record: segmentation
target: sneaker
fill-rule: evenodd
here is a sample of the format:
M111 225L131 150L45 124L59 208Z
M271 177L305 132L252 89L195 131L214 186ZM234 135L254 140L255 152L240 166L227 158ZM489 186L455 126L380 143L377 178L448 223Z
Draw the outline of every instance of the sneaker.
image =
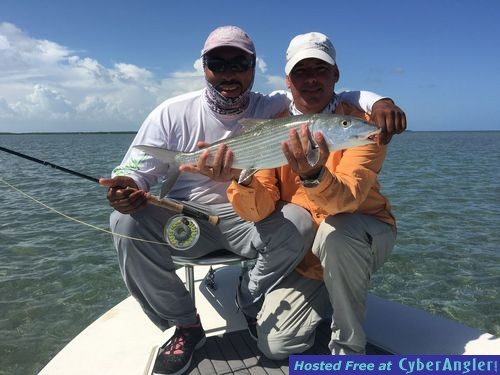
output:
M204 330L198 317L197 323L191 325L177 326L174 334L161 348L155 363L153 371L153 375L179 375L184 373L190 366L195 350L199 349L205 344L206 338Z

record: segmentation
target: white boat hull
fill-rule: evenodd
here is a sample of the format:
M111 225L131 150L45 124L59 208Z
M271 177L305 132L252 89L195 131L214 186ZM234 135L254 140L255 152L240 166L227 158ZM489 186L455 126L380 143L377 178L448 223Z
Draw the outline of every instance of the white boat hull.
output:
M58 375L68 373L73 375L104 374L117 374L126 375L149 374L154 355L159 347L173 334L173 328L162 333L146 316L139 305L132 297L128 297L103 315L85 329L54 357L41 371L40 375ZM369 295L366 322L365 326L369 342L388 352L396 354L500 354L500 339L453 321L413 308ZM237 310L234 300L239 271L237 266L222 266L216 273L217 290L213 291L204 286L203 279L208 270L209 266L199 266L195 268L196 290L196 305L201 317L202 323L208 336L246 329L245 321L241 313ZM182 269L177 272L182 279L184 274Z

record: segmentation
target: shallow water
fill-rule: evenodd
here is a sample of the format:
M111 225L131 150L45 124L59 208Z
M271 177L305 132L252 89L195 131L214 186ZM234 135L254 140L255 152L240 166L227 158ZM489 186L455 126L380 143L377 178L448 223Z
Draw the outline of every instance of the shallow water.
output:
M380 296L433 312L500 336L500 144L500 132L407 132L394 137L380 178L383 193L390 198L398 223L398 241L391 258L374 277L372 292ZM38 372L59 350L92 321L128 295L121 279L110 236L59 216L0 182L2 189L0 219L0 374L30 374ZM109 209L104 189L96 184L8 154L0 153L0 177L35 198L69 215L102 228L108 228ZM45 135L0 135L0 145L96 177L107 176L113 167L119 163L133 137L129 134L49 134Z

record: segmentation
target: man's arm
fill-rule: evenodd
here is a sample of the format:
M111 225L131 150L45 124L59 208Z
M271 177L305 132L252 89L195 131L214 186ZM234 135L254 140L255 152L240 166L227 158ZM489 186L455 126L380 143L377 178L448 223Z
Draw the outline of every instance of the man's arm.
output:
M349 103L361 110L370 114L373 122L383 130L378 138L379 144L388 144L394 134L400 134L407 128L406 120L406 116L403 110L394 103L390 98L384 97L369 91L346 91L338 94L339 101Z
M337 93L337 97L340 102L346 102L350 104L367 113L371 113L373 105L378 101L383 100L389 98L370 91L342 91L344 92Z
M374 123L381 128L381 132L378 138L378 143L384 145L389 143L393 135L402 133L407 128L406 120L406 116L403 110L394 104L394 102L390 99L386 98L375 102L372 108L371 118Z
M256 222L261 220L270 215L275 209L276 202L280 199L280 194L277 185L277 180L274 169L268 169L256 172L249 185L244 186L233 181L227 190L227 195L229 200L232 204L235 211L240 217L248 221Z
M299 133L294 129L290 130L288 141L281 146L290 167L300 178L310 201L331 215L348 212L355 212L366 199L370 191L377 182L377 176L382 167L387 147L374 144L350 148L341 151L341 158L339 164L335 165L335 157L331 157L325 139L320 132L314 133L314 139L318 146L320 151L319 159L315 165L310 165L307 158L308 143L312 136L308 127L303 125Z
M329 215L333 215L347 212L352 213L359 209L360 205L365 202L370 191L377 183L377 176L382 167L383 162L386 154L387 146L381 146L374 144L371 145L361 146L344 150L341 160L333 173L333 166L328 163L324 166L324 171L320 179L316 185L310 187L306 187L306 192L310 200L316 205L323 208Z

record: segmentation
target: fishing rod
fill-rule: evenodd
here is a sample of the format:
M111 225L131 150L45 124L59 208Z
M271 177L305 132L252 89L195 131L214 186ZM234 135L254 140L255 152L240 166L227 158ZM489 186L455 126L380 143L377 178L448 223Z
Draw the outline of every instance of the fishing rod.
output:
M209 215L193 207L188 206L172 199L164 198L161 199L151 194L147 199L150 204L164 208L179 214L173 217L168 221L164 231L165 238L170 245L179 250L185 250L193 246L197 241L199 237L199 225L192 219L198 219L206 221L213 225L217 225L219 221L219 217L215 215ZM55 164L44 160L38 159L28 155L0 146L0 150L5 152L55 169L99 184L99 179Z
M71 170L43 160L32 157L28 155L17 152L0 146L0 150L17 156L26 159L43 165L52 167L53 168L73 175L89 180L93 182L99 183L99 179L86 175L76 171Z

